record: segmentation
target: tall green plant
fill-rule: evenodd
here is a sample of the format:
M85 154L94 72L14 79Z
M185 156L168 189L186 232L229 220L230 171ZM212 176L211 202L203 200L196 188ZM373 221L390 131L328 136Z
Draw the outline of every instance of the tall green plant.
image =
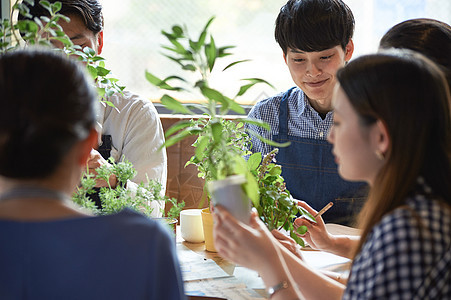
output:
M162 47L167 51L164 55L172 61L176 63L188 74L186 78L197 77L193 83L182 77L173 75L162 79L146 70L146 78L152 84L168 92L160 98L161 103L173 112L195 116L194 110L200 111L203 115L189 120L182 120L167 130L165 147L168 147L190 136L197 136L197 141L192 145L196 148L194 155L187 164L194 164L198 167L199 175L209 181L223 179L229 175L242 174L246 177L247 181L244 187L247 194L253 202L258 203L258 189L257 182L247 168L247 164L243 157L249 153L250 140L243 128L243 123L249 123L259 125L270 131L269 124L256 120L250 120L244 117L238 118L232 121L225 117L230 110L242 115L246 112L235 100L244 95L254 85L262 83L272 86L265 80L258 78L248 78L242 79L245 83L241 86L236 94L231 98L211 86L209 80L211 73L215 71L216 62L222 58L232 55L230 51L235 46L218 46L215 40L208 30L215 17L211 17L196 40L189 36L186 26L174 25L171 32L161 31L171 45ZM199 103L195 104L183 104L170 95L181 91L198 92L205 98ZM239 60L229 64L221 71L225 71L230 68L248 60ZM274 145L275 143L265 140L265 141Z

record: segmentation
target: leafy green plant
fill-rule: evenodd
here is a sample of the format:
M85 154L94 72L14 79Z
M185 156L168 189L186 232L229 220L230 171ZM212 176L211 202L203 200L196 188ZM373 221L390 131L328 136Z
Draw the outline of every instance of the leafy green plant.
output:
M257 120L250 120L243 117L232 120L225 117L230 110L242 115L246 112L235 100L244 95L252 86L262 83L272 86L266 81L259 78L250 78L242 79L245 83L240 87L238 92L231 98L210 86L209 79L218 59L233 55L228 51L235 46L219 47L208 29L215 18L211 17L208 21L197 39L190 38L186 26L174 25L171 32L162 31L163 35L167 38L171 45L162 47L169 53L164 54L167 58L176 63L188 74L185 78L192 78L193 74L198 78L191 83L183 77L173 75L162 79L147 71L146 78L152 84L168 92L160 98L161 103L174 112L195 116L195 110L201 111L202 115L190 120L182 120L166 131L167 140L164 146L168 147L190 136L197 136L197 141L192 145L196 148L194 156L186 163L196 165L200 176L210 181L223 179L230 175L241 174L246 177L247 182L243 187L251 200L258 203L258 188L256 180L248 170L243 156L248 154L250 140L244 130L243 123L250 123L270 129L268 124ZM183 104L168 94L183 91L201 93L204 99L197 104ZM248 60L240 60L228 64L222 71L226 70ZM265 140L271 144L275 143Z
M149 180L145 183L141 183L138 187L135 194L130 190L126 188L127 181L132 179L136 176L136 172L132 164L126 160L121 161L116 163L113 158L109 158L109 165L103 165L96 169L96 175L88 172L82 177L81 183L77 190L73 195L72 200L77 204L91 211L95 214L100 215L111 214L116 213L126 207L150 216L153 210L150 206L150 201L163 201L172 205L167 214L168 218L177 218L181 210L184 206L184 202L178 203L176 199L161 194L162 187L160 183L154 180ZM94 188L97 180L103 180L107 182L109 186L100 188L99 196L102 204L101 210L94 204L89 195L95 193ZM109 185L109 178L114 174L119 182L115 189Z
M54 44L62 44L61 48L54 48L58 51L62 51L69 56L75 56L86 65L88 71L96 83L100 101L108 105L113 106L106 98L117 92L122 92L124 87L118 85L118 79L110 78L111 72L105 66L105 59L97 55L94 50L88 47L82 49L79 45L74 45L70 39L64 32L58 23L61 21L70 22L69 18L59 13L62 7L61 2L57 2L51 3L47 1L39 1L39 5L46 9L48 16L33 17L30 13L29 5L34 5L35 0L16 0L12 10L10 20L4 19L0 24L0 54L27 46L35 46L54 47ZM16 22L10 21L13 20L15 10L21 16Z
M276 230L285 229L295 241L302 246L304 246L303 240L296 235L295 231L300 234L304 234L307 230L306 226L302 226L295 230L293 225L293 221L299 214L316 224L315 219L308 211L297 205L295 200L293 200L285 185L284 178L281 176L282 170L281 166L276 164L275 158L279 148L275 148L262 159L261 153L255 153L250 156L248 160L248 168L257 179L259 190L259 203L253 203L259 214L261 220L265 223L269 230L278 229Z

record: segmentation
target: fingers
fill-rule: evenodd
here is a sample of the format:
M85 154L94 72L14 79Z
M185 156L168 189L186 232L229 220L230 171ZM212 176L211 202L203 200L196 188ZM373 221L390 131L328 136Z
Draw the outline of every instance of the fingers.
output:
M300 218L296 218L293 223L294 228L297 229L301 226L306 226L309 230L313 225L313 223L305 218L303 217L298 217Z
M220 223L222 228L228 231L228 232L235 233L239 232L242 228L243 224L230 214L226 209L219 205L217 205L216 207L215 205L214 216L217 218ZM253 220L251 220L251 222L256 222Z
M323 219L319 216L315 219L317 223L315 224L308 220L302 216L301 216L294 221L294 225L296 229L300 226L307 226L307 228L309 228L313 225L318 225L321 227L325 226L324 225ZM313 216L315 216L318 212L307 204L305 201L299 201L298 200L297 205L301 207L311 214Z
M313 215L313 216L317 214L317 211L315 210L311 207L304 201L298 200L297 203L298 206L300 206L306 210L311 214Z
M278 239L284 239L287 237L284 234L275 229L274 228L271 232L274 236L275 237Z
M107 163L105 159L103 158L99 152L93 149L92 149L88 159L87 161L87 165L89 169L93 169L94 170L102 165L106 164Z

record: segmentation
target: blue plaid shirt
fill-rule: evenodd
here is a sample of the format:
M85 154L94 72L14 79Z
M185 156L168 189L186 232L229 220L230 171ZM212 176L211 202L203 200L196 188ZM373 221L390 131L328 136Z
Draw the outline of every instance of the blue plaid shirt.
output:
M311 106L302 90L296 87L291 93L288 99L288 135L321 140L326 140L330 128L333 122L333 113L329 112L323 120L315 109ZM256 119L261 120L267 123L271 126L271 132L255 125L246 124L246 128L250 134L253 147L251 152L260 152L264 155L272 150L272 147L261 141L251 133L255 132L267 139L272 140L273 135L279 134L279 109L281 101L285 92L284 92L259 102L250 111L248 117L252 119Z
M362 249L361 253L356 257L351 270L351 275L343 299L451 299L451 208L446 208L434 200L429 187L421 182L422 190L406 201L406 206L397 209L388 214L374 227Z

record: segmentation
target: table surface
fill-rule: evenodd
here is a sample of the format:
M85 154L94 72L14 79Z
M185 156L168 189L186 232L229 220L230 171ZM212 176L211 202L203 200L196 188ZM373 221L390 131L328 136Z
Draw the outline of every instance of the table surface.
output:
M184 279L186 293L190 299L231 299L235 300L244 299L268 299L263 282L256 272L232 263L224 259L215 252L206 252L204 243L190 243L183 240L180 235L180 229L177 225L176 235L177 251ZM328 253L317 251L303 251L304 258L308 264L317 269L345 273L349 271L350 264L350 260ZM336 224L326 224L328 231L333 234L346 235L359 235L358 229Z

